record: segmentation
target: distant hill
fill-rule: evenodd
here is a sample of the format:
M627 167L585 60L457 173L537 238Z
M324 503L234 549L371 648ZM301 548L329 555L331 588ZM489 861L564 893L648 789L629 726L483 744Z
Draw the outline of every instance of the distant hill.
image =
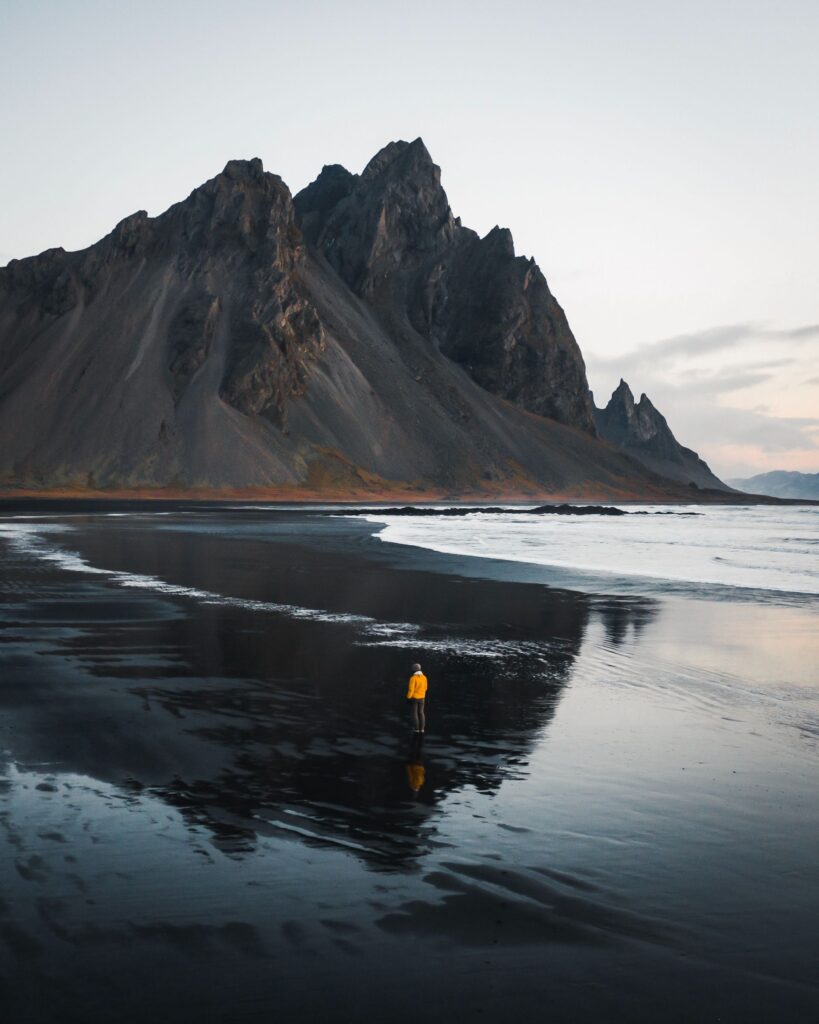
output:
M622 378L604 410L595 408L595 421L599 435L655 472L670 479L701 488L731 490L710 469L696 452L681 445L676 439L665 418L653 405L644 393L636 404L629 385Z
M819 500L819 473L810 474L793 471L772 471L747 478L728 481L732 487L747 493L768 495L776 497L796 499L801 498Z

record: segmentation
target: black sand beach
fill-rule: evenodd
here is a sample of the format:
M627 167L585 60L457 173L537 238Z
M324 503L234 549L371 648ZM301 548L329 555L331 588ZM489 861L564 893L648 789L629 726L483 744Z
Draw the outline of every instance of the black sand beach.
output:
M582 593L548 587L546 571L381 544L364 521L296 511L187 506L53 506L1 510L0 587L0 978L5 1019L16 1022L261 1021L277 1017L311 1021L498 1019L577 1021L809 1021L819 1015L819 891L815 608ZM414 742L403 697L409 666L417 658L430 678L427 737Z

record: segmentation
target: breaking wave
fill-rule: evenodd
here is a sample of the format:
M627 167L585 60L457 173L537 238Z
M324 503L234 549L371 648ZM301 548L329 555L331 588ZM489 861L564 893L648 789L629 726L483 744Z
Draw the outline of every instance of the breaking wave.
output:
M629 592L734 593L741 591L802 598L819 596L819 559L815 545L819 535L819 509L810 507L743 507L713 506L699 508L697 518L684 518L691 510L685 507L674 510L678 515L612 518L607 514L544 516L525 511L501 511L488 517L474 508L455 519L445 513L408 517L375 509L363 514L366 521L380 527L379 539L387 543L418 547L446 554L524 563L554 570L547 581L593 591L618 589L618 578L628 582ZM666 511L659 505L643 509L650 514Z

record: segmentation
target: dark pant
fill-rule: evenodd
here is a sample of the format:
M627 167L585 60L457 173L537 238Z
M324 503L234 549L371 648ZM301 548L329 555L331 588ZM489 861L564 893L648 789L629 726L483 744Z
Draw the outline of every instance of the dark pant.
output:
M425 731L425 699L420 699L412 698L410 702L412 707L412 718L415 730L421 732Z

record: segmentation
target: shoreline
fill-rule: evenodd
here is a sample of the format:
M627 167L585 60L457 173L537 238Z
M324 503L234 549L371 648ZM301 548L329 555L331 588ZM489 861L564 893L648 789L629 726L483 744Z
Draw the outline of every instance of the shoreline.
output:
M25 529L37 531L36 521L62 517L77 522L79 531L89 530L91 521L127 524L130 517L157 515L156 528L188 513L201 517L227 515L238 536L255 536L257 520L277 543L299 541L299 536L291 532L292 523L298 520L313 542L319 535L328 550L377 561L394 569L406 568L479 580L536 585L604 601L625 599L737 602L744 605L803 607L817 604L819 594L815 590L788 586L780 582L682 574L670 567L666 572L603 563L576 556L569 562L561 550L549 559L503 547L503 531L513 526L516 512L528 517L528 504L507 510L489 505L485 515L471 520L472 529L488 529L493 537L492 515L500 517L500 547L480 544L472 549L449 545L445 535L435 534L428 540L414 536L384 536L398 529L431 522L433 531L440 530L438 523L458 526L460 517L481 506L442 507L442 517L433 509L418 511L412 505L401 508L322 503L229 504L205 501L109 501L44 499L0 504L0 518L10 523L32 521ZM707 513L669 509L641 510L636 502L630 512L583 505L575 508L556 503L554 515L540 511L545 526L561 519L568 524L593 519L588 528L604 539L608 530L637 516L661 519L674 516L703 517ZM351 536L359 538L354 546L348 543ZM790 503L796 509L803 503ZM365 548L359 546L366 536Z
M600 491L576 492L465 492L453 495L444 491L399 490L378 492L362 491L317 492L303 489L264 489L225 490L189 489L185 490L157 489L83 491L67 489L0 489L0 507L26 502L70 502L76 505L84 503L143 503L150 504L197 503L217 505L254 502L274 508L278 506L369 505L440 505L444 506L485 505L573 504L580 506L592 504L625 505L657 504L680 505L776 506L819 505L819 500L736 493L693 491L689 494L645 493Z
M166 516L70 519L69 564L0 541L0 707L4 737L0 789L8 814L0 954L9 949L9 1012L38 1024L56 1024L62 1013L89 1022L168 1019L264 1020L272 1013L321 1020L338 1004L410 1024L417 976L437 998L431 1017L510 1013L527 1022L543 1011L543 962L548 959L552 1017L649 1024L662 1015L670 986L679 992L677 1020L701 1019L731 1004L749 1024L773 1018L804 1019L813 995L810 952L819 897L808 873L816 814L811 781L814 635L808 614L739 604L674 607L669 600L580 592L544 581L537 567L381 543L371 522L307 513L234 515L212 502L210 518L187 507ZM428 735L421 750L411 742L405 704L406 666L417 657L429 675ZM779 637L800 637L784 661Z

